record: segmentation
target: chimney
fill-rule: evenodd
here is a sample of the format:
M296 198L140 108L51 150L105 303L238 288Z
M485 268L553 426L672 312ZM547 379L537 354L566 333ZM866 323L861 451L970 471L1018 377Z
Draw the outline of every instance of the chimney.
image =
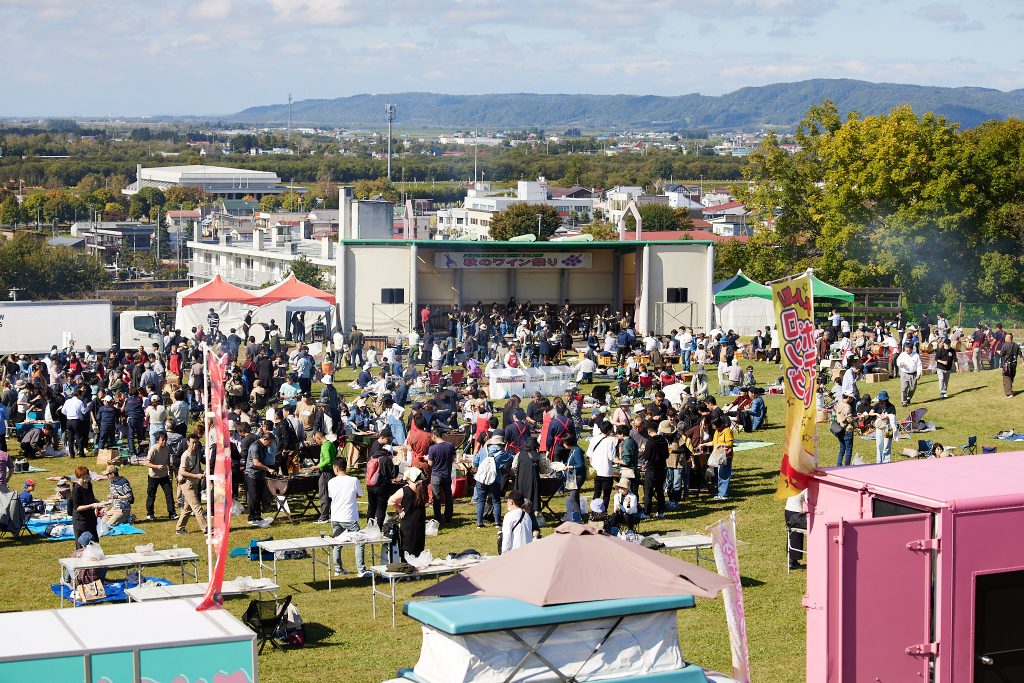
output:
M193 233L193 241L200 242L202 237L201 226L200 221L192 221Z
M353 238L351 221L352 199L352 187L343 186L339 188L339 239L344 240Z
M219 231L219 245L225 246L230 244L230 238L227 231L223 229Z
M321 257L324 259L334 259L334 241L330 236L321 237Z
M301 238L307 240L312 238L312 223L308 218L300 222Z
M280 235L280 227L276 224L270 227L270 247L275 248L279 246L281 242Z
M262 230L258 229L253 229L253 251L262 251L264 248L264 234Z

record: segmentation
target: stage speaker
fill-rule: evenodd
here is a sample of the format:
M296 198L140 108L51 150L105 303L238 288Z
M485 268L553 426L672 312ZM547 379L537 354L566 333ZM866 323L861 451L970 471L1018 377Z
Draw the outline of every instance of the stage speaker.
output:
M404 304L404 288L383 288L381 291L381 304Z
M688 302L688 288L669 287L666 291L666 299L667 303L684 303Z

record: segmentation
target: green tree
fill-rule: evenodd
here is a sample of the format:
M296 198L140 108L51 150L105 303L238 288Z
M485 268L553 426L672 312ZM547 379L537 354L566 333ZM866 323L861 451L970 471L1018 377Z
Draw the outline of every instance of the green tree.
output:
M267 212L274 212L281 208L281 198L277 195L268 195L263 196L259 201L259 205L260 211Z
M102 217L104 221L123 221L126 217L126 212L124 207L122 204L114 202L109 202L104 206Z
M145 197L137 194L130 196L127 211L128 218L137 219L145 216L149 216L151 206Z
M11 239L0 243L0 289L20 288L25 299L72 298L93 291L108 280L102 263L98 258L63 247L51 247L34 235L22 232Z
M296 212L305 210L305 203L303 197L294 191L287 191L280 196L280 206L282 210Z
M165 199L165 205L174 208L180 206L188 205L193 208L201 204L208 203L212 199L202 188L194 186L173 186L164 191Z
M17 200L12 196L4 200L0 205L0 224L11 226L16 226L26 221L26 216L24 210Z
M616 228L609 223L601 221L595 221L591 223L580 227L580 231L585 234L589 234L593 236L594 241L611 241L617 239L618 235Z
M356 183L354 189L354 195L356 199L371 199L379 195L385 200L394 203L398 203L401 198L401 194L391 181L384 177L380 177L374 180L362 180Z
M667 204L655 203L641 204L638 209L642 219L642 228L644 232L657 231L676 231L684 229L685 225L678 213ZM626 215L626 231L634 231L636 222L631 213Z
M326 284L324 272L305 255L302 255L292 260L289 272L294 275L300 281L310 285L319 289L324 289Z
M553 206L539 204L517 203L496 214L491 220L489 231L492 240L505 241L520 235L540 233L539 241L547 241L562 225L561 217ZM540 225L538 229L538 214Z
M165 195L160 189L153 187L143 187L134 195L144 200L150 208L155 207L163 207L167 201Z

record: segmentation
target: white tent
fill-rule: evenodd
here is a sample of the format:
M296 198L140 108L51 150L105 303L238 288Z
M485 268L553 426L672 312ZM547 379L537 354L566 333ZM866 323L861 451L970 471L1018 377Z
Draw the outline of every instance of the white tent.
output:
M754 282L739 271L734 277L713 286L716 325L723 330L731 329L741 336L751 336L759 329L763 330L774 321L774 311L771 288Z

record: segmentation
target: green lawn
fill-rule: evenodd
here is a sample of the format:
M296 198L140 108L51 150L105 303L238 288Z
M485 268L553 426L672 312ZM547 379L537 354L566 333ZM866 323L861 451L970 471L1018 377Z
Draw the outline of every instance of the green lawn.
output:
M734 507L738 513L738 536L747 544L740 549L754 681L787 683L804 679L804 612L799 602L804 590L804 572L786 573L783 504L772 497L780 455L782 398L767 396L770 429L757 433L757 439L774 442L774 447L737 453L730 502L700 501L668 514L666 520L645 522L641 531L699 530ZM303 650L278 653L268 649L259 659L262 680L302 682L322 679L327 671L347 682L378 682L392 676L397 668L415 664L420 646L420 631L412 621L400 616L397 630L392 630L385 607L376 621L372 619L369 581L356 579L338 580L332 593L326 590L326 581L312 585L309 560L279 561L282 595L291 594L309 626L310 644ZM926 406L939 431L926 435L948 445L964 444L968 435L978 435L981 444L1000 444L1004 451L1014 447L989 438L1000 430L1013 427L1022 397L1011 400L1003 398L998 370L981 373L953 375L950 400L938 401L935 375L923 377L913 406ZM55 608L59 602L48 589L58 574L57 559L73 552L72 542L49 542L29 537L13 540L8 537L0 540L0 559L4 580L0 582L0 610ZM680 612L680 631L685 658L727 672L730 665L728 635L720 601L699 600L696 609ZM435 555L471 548L493 553L496 539L494 528L478 529L467 498L456 504L456 524L427 543ZM129 551L138 543L153 542L156 547L189 546L204 554L203 538L196 533L176 537L173 522L140 523L146 535L104 539L102 545L108 553ZM325 528L307 521L293 526L284 521L264 530L250 530L243 515L234 518L231 546L247 545L249 539L270 536L281 538L316 535ZM30 475L39 483L37 493L46 496L53 490L45 476L69 472L79 461L56 459L35 462L50 472ZM124 470L136 489L135 513L144 516L145 469L130 466ZM819 425L821 463L833 462L839 447L825 425ZM226 578L258 574L256 563L230 558ZM898 382L890 381L883 384L862 384L860 389L874 395L883 387L898 400ZM778 377L778 367L756 362L756 375L761 383ZM874 442L856 440L855 453L873 461ZM226 606L239 616L248 600L231 598ZM407 599L420 584L400 584L401 595ZM175 569L159 567L152 573L174 579ZM25 475L16 475L11 485L19 491ZM351 550L345 550L346 567L354 567ZM102 498L108 486L99 482L96 495ZM917 442L900 441L895 451ZM158 496L157 511L163 510Z

